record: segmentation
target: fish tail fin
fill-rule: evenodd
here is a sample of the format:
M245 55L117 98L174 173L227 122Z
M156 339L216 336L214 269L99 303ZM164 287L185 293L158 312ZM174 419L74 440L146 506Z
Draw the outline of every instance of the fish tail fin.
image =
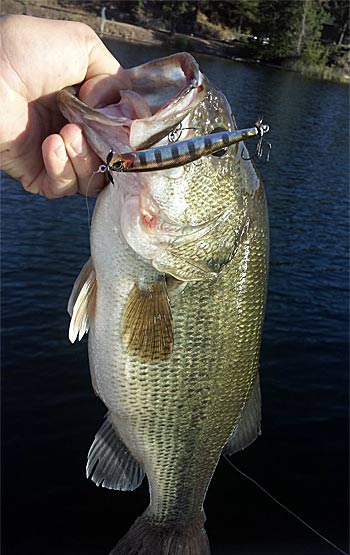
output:
M144 515L141 515L135 522L128 532L118 543L109 555L210 555L210 548L208 538L205 530L203 526L204 522L202 517L185 525L173 524L157 524Z

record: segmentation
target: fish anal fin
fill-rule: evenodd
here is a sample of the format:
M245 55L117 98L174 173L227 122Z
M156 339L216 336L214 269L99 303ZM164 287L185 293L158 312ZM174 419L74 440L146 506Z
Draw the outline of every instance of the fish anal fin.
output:
M169 358L172 354L173 350L173 320L166 286L164 280L159 280L144 289L135 284L130 292L129 297L124 312L122 322L122 337L125 348L130 355L135 355L143 360L148 361L164 360Z
M131 491L137 488L142 482L145 474L141 466L132 455L119 437L114 426L110 413L108 413L103 424L96 434L94 441L89 451L86 469L86 473L87 477L92 479L96 485L111 489L127 491Z
M261 402L260 383L259 376L257 376L249 398L242 412L239 422L235 427L223 451L224 454L231 455L240 450L243 450L256 440L261 434Z
M97 287L95 271L90 257L89 259L83 267L77 279L76 280L69 300L67 309L71 317L71 320L69 330L69 338L72 343L78 338L80 341L84 334L88 332L91 320L93 319L95 312Z

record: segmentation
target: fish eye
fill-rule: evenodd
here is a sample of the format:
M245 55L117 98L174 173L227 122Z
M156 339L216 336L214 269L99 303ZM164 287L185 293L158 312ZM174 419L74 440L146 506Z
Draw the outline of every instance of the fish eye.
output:
M223 148L225 149L218 150L217 152L212 153L212 156L219 157L221 157L227 153L227 148ZM209 133L211 134L223 132L225 132L228 130L222 127L216 127Z

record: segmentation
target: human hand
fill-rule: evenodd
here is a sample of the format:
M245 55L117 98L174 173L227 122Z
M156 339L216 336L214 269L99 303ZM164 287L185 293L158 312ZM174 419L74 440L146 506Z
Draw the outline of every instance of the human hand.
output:
M87 143L78 125L67 123L59 111L56 102L56 92L67 86L82 83L79 96L87 105L94 106L103 103L122 87L125 72L91 28L82 23L65 21L47 20L26 16L5 16L0 19L0 38L1 42L0 59L0 160L1 168L20 182L27 191L52 198L81 193L96 194L105 184L105 176L97 173L87 191L88 184L93 171L100 165L100 160Z

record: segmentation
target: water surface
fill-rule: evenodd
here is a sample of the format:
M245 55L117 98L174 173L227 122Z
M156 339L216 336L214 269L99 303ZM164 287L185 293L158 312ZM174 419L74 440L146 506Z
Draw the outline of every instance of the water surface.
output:
M263 435L254 445L231 460L314 527L347 550L348 389L348 101L346 86L307 79L296 74L204 56L196 56L204 72L227 96L240 127L250 127L260 113L271 126L269 139L273 144L270 164L259 166L267 191L271 228L271 272L261 360L263 407ZM3 555L105 555L147 505L147 487L130 494L100 489L84 478L86 454L106 410L92 392L87 362L86 340L72 346L67 339L68 318L66 306L72 284L89 254L87 211L83 197L49 200L26 194L16 182L4 177L1 184L2 246L2 284L3 474ZM311 533L223 461L219 463L206 500L207 527L214 555L330 555L337 552ZM171 52L161 48L113 43L114 53L128 67Z

